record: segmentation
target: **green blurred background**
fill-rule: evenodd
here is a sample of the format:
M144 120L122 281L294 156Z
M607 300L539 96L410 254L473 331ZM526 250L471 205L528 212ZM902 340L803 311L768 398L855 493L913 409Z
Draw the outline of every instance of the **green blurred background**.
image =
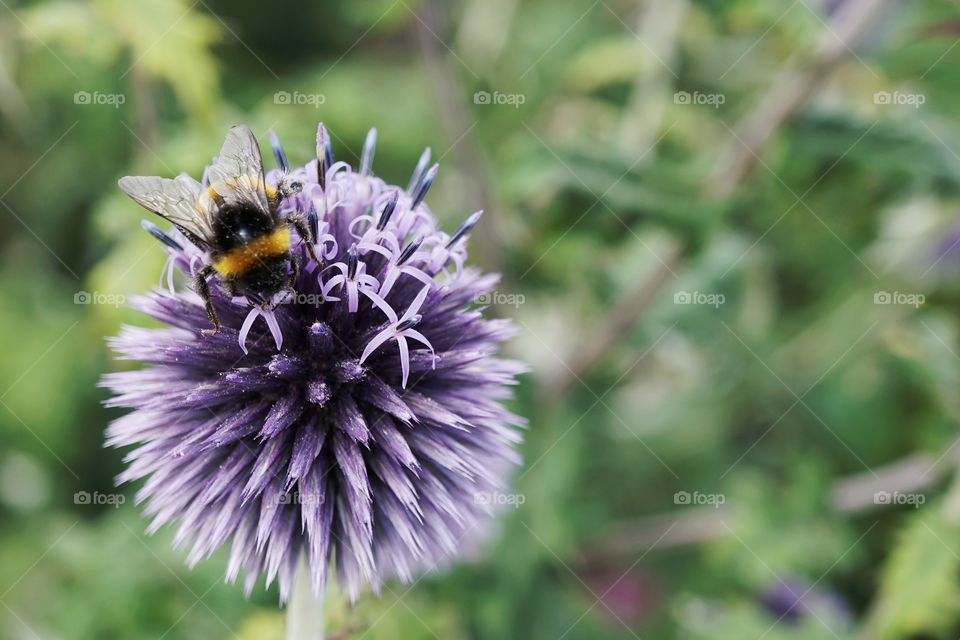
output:
M199 174L232 123L248 122L263 142L272 126L296 164L310 159L317 121L330 127L337 156L355 162L368 126L380 130L375 172L404 185L423 146L430 145L442 171L428 202L449 231L478 207L488 211L471 243L474 262L505 274L493 313L516 318L522 333L507 349L532 365L514 407L531 422L516 483L519 507L506 509L492 541L453 569L348 606L336 592L329 597L329 631L336 638L712 639L955 638L960 634L960 484L957 480L960 364L960 123L960 4L952 0L380 0L338 3L234 0L0 0L0 638L232 638L266 640L283 637L276 591L259 588L250 600L222 580L223 554L188 572L168 530L147 538L130 488L112 488L124 453L103 448L103 428L116 413L102 408L98 376L115 367L103 341L125 322L143 323L124 299L156 285L165 254L137 223L145 215L114 186L123 174Z

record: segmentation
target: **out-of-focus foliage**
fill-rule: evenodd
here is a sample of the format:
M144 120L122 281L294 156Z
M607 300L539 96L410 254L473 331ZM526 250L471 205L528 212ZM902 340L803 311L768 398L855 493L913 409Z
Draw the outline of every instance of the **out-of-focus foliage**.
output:
M281 638L276 590L258 587L249 601L222 580L224 557L216 556L189 571L168 530L148 539L131 488L113 488L122 453L102 448L104 425L117 414L100 408L99 375L115 367L102 340L125 322L142 322L125 301L157 283L164 254L136 223L145 214L116 192L115 180L124 174L199 174L232 123L247 121L262 139L275 128L293 163L310 159L317 120L327 122L338 156L355 160L368 126L380 129L375 171L402 184L428 144L443 167L428 202L449 229L478 207L488 210L470 245L478 263L505 273L494 312L515 317L522 331L511 350L533 364L514 408L531 420L514 497L486 545L455 567L348 606L334 587L326 603L331 638L751 638L772 640L952 638L960 634L960 534L954 490L960 379L960 125L957 120L960 11L953 0L886 1L868 31L815 77L739 179L730 178L727 154L756 124L757 105L790 97L790 79L811 68L823 40L841 36L837 16L873 3L865 0L600 0L384 0L356 3L147 0L37 0L0 3L0 439L0 638ZM582 360L613 331L618 333L595 360Z
M116 0L99 0L88 3L64 2L45 2L23 12L23 30L25 36L32 36L45 46L56 46L67 54L71 60L80 59L89 64L116 69L125 62L131 65L120 76L120 80L132 74L131 85L141 74L149 78L163 80L171 87L179 102L187 112L199 118L208 117L218 101L217 62L210 48L219 39L222 30L216 20L204 13L191 10L196 7L185 0L149 0L133 3ZM146 104L153 99L150 94L140 94L135 97Z
M955 621L960 601L960 586L957 582L957 575L960 565L958 538L960 528L946 519L941 511L933 507L914 516L904 530L899 543L890 557L882 577L879 596L874 605L874 614L868 627L877 638L897 638L925 632L948 633Z

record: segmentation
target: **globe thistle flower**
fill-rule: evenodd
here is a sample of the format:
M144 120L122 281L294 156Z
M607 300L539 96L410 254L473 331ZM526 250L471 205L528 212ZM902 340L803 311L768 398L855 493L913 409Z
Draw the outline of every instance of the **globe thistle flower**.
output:
M168 326L156 330L127 326L110 343L120 358L146 363L145 369L107 374L101 383L115 394L106 404L133 410L109 425L107 445L133 448L118 482L146 479L136 496L152 519L148 532L176 523L175 545L190 544L190 566L229 544L228 580L244 572L247 595L264 574L268 587L276 578L282 602L288 599L297 560L305 558L314 592L320 595L331 567L354 600L365 583L374 588L391 576L406 581L449 560L490 515L489 495L504 490L509 470L520 461L515 450L523 420L502 406L523 365L495 356L499 343L514 334L510 321L485 318L474 302L493 288L498 278L465 266L467 239L480 214L473 215L449 236L440 230L424 199L438 173L425 151L406 190L372 175L375 130L368 137L358 169L334 160L326 129L319 125L316 160L292 169L275 135L270 138L279 168L266 174L265 182L275 188L285 179L303 186L279 205L281 215L306 214L312 238L292 231L292 251L302 265L288 290L267 301L252 295L231 296L211 282L211 299L223 329L212 336L202 302L194 291L174 289L173 270L193 277L211 258L184 234L145 222L147 230L162 241L169 258L162 287L134 302L139 310ZM199 194L210 182L181 176L177 180Z

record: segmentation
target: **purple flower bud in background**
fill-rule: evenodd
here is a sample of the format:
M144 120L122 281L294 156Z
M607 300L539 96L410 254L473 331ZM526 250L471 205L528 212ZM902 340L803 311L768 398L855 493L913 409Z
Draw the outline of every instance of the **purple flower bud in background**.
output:
M268 172L265 182L275 187L283 174L303 185L279 206L280 216L303 214L312 233L315 252L292 230L292 251L301 265L289 289L273 301L230 296L211 280L212 302L224 326L218 335L202 335L211 324L193 291L156 291L137 300L138 309L167 326L159 329L126 327L110 342L121 358L146 363L143 369L107 374L102 383L115 394L107 405L133 410L110 425L106 442L113 447L131 447L120 482L146 479L136 496L152 519L151 533L167 523L177 525L175 544L189 544L191 565L229 546L228 580L243 572L248 594L261 576L278 581L281 601L288 599L297 560L305 556L315 593L321 593L331 564L352 597L392 576L407 581L448 561L483 529L493 509L481 496L504 492L511 469L520 462L516 449L523 420L502 406L524 365L494 356L500 343L515 333L510 321L484 318L474 303L494 288L498 278L462 265L471 222L453 237L441 232L423 200L438 172L423 155L408 189L392 186L371 174L376 134L368 136L360 172L333 158L329 136L321 124L317 138L317 157L304 166ZM211 259L180 232L147 228L163 241L173 266L190 277ZM275 159L287 165L287 156L275 135L270 136Z
M947 231L942 238L933 243L930 260L929 270L937 267L941 270L955 270L960 262L960 226L955 226Z
M653 615L662 596L661 587L653 576L639 568L608 565L589 566L583 575L588 597L600 600L593 612L604 618L620 631L623 623L637 624L645 621Z
M760 602L773 616L786 622L795 622L808 617L823 618L840 622L845 625L851 620L851 613L845 602L833 592L800 579L787 579L775 583L761 595Z

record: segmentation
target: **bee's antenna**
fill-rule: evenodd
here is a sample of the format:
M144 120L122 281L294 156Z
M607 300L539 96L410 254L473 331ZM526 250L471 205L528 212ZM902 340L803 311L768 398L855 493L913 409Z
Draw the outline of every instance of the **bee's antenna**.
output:
M377 139L377 128L371 128L366 137L361 157L360 174L364 176L369 175L371 170L374 156Z
M285 172L289 171L289 166L287 158L278 137L273 129L269 129L269 135L270 141L274 155L279 166Z

